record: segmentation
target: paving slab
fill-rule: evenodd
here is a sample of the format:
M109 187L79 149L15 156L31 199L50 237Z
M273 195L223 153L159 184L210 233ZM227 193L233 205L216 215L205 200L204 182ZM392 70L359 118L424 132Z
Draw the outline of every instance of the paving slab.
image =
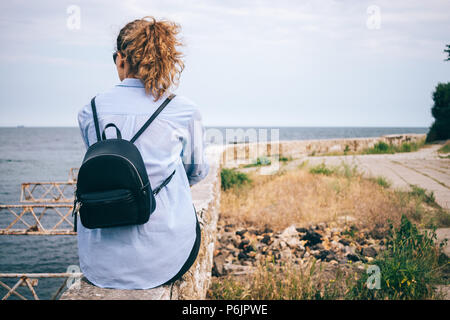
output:
M323 163L327 165L338 165L343 162L349 165L355 165L364 175L373 177L382 176L389 180L394 188L406 189L410 189L412 185L416 185L430 192L433 192L437 203L443 208L450 209L450 159L440 158L436 150L442 146L438 145L431 146L422 148L415 152L388 154L364 155L338 156L308 156L301 159L301 161L308 160L308 163L313 165Z

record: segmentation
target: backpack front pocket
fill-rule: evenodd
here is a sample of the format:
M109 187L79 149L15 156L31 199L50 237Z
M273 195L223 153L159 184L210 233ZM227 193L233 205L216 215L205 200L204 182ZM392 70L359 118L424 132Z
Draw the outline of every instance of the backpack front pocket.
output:
M107 191L86 193L79 196L79 200L81 204L80 209L80 216L83 226L90 229L99 228L112 227L120 225L125 225L136 224L139 217L139 203L133 192L127 189L117 189Z

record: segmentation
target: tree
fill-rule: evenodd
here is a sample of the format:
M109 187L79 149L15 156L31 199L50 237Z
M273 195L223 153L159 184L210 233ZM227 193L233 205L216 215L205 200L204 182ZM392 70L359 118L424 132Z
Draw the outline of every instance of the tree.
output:
M436 88L432 95L434 104L431 110L433 116L435 120L431 127L427 136L427 142L438 140L450 139L450 82L448 83L439 83Z

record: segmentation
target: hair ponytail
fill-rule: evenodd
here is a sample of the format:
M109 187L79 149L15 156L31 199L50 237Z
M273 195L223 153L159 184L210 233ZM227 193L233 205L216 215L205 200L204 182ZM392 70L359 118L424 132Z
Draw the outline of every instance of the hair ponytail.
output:
M180 30L180 26L173 22L163 20L159 21L152 17L145 17L129 23L122 28L117 38L117 51L121 52L130 66L130 71L144 82L145 89L147 93L151 93L156 102L170 87L178 84L180 75L184 68L184 63L182 60L182 53L176 49L183 44L176 38Z

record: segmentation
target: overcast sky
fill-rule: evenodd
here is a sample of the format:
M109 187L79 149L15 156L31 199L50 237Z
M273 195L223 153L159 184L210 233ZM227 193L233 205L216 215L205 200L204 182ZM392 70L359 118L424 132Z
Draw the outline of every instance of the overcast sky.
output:
M242 126L429 126L432 122L430 110L432 103L431 94L438 82L450 82L450 62L445 62L444 45L450 42L450 0L370 1L272 1L219 1L153 0L131 1L59 1L38 0L34 1L2 1L0 5L0 69L1 75L0 126L76 126L76 112L94 96L119 82L111 57L118 32L126 22L148 15L173 20L181 24L186 66L176 93L186 96L197 103L206 125Z

